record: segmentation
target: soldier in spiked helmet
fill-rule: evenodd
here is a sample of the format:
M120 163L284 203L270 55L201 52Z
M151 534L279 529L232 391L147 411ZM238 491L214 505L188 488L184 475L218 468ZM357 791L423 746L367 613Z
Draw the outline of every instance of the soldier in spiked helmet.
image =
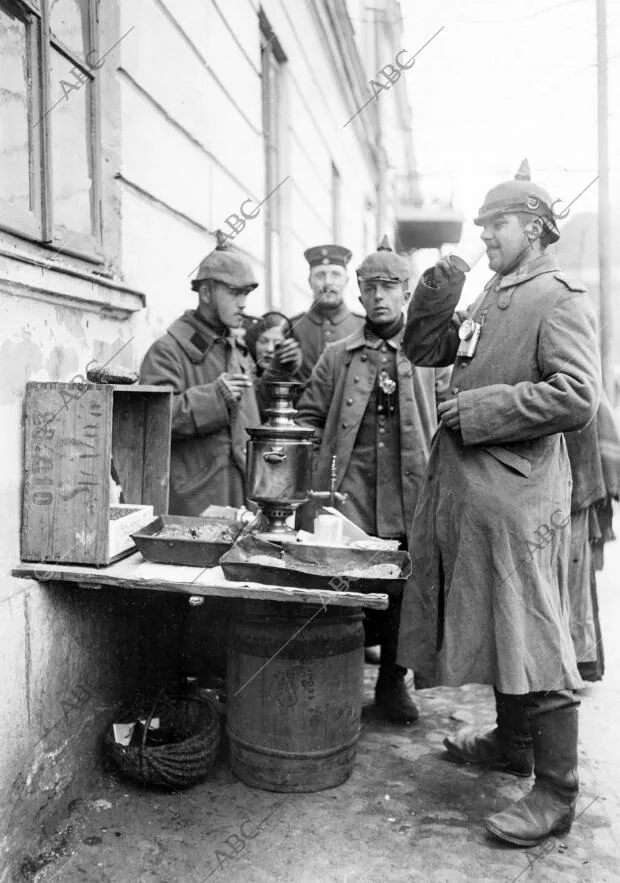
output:
M427 472L419 492L410 545L413 573L404 596L399 661L422 670L431 684L484 683L495 687L497 727L485 735L464 731L443 742L452 758L525 776L535 773L535 786L521 801L486 820L488 832L507 843L527 847L571 828L578 790L577 757L578 700L572 692L582 686L570 633L567 581L571 503L571 472L563 433L584 428L596 414L601 386L594 313L584 288L561 273L549 246L559 238L553 201L545 189L530 181L526 162L515 179L496 186L487 195L476 219L494 276L468 310L456 310L465 275L446 258L422 275L409 308L403 347L416 366L453 365L449 399L440 405L441 426L434 440Z
M375 252L365 258L357 269L360 299L367 315L364 325L345 338L326 346L298 403L298 421L314 428L320 443L313 470L314 487L328 487L332 460L336 456L336 489L348 495L341 507L344 514L370 535L399 540L404 549L436 422L438 392L446 387L445 371L412 367L401 348L404 326L403 311L409 296L409 262L391 250L386 238ZM405 685L406 669L396 663L401 598L391 597L389 609L366 616L367 643L381 645L381 661L375 693L377 706L384 716L401 723L413 722L419 712ZM310 505L301 518L304 527L311 527L314 510Z
M252 265L242 253L226 244L226 238L218 234L218 246L201 262L191 286L198 295L198 309L186 311L148 350L141 367L141 383L172 386L174 390L170 478L170 514L199 515L210 504L241 506L245 503L246 427L260 425L258 394L261 406L266 404L261 383L255 384L255 365L245 346L234 336L234 331L242 327L247 297L258 285ZM281 358L297 358L297 345L291 340L288 345L296 352L280 351Z

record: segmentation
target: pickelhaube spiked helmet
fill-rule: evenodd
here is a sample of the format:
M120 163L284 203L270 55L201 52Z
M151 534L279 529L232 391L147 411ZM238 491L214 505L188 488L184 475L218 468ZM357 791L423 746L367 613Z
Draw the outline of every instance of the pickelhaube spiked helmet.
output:
M231 247L225 235L220 230L216 231L217 244L215 249L203 259L198 268L197 273L191 284L193 290L198 291L202 283L207 280L219 281L233 288L240 288L255 289L258 285L253 269L249 261L237 250Z
M560 237L553 206L558 200L553 201L547 190L541 186L532 182L528 160L524 159L519 168L514 179L500 183L491 189L487 194L474 222L477 226L483 226L487 220L499 214L514 212L521 212L542 218L545 222L550 241L555 243Z
M394 252L389 244L387 236L384 236L376 251L367 256L358 267L356 271L358 281L373 281L404 282L408 280L410 275L410 269L408 261L403 257Z

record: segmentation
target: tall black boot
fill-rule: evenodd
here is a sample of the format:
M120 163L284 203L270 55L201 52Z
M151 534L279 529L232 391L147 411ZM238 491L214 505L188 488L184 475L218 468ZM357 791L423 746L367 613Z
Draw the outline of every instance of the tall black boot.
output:
M399 666L388 668L382 662L375 689L375 703L386 718L396 722L405 724L414 722L419 716L419 711L405 684L405 677L407 670Z
M379 673L375 689L375 702L385 717L393 721L406 724L414 722L419 716L419 710L409 693L405 684L406 669L396 664L400 619L401 597L390 596L388 609L380 613L379 633L381 650Z
M571 690L544 694L531 694L530 721L534 753L535 782L531 791L514 805L488 819L486 823L487 830L497 838L512 845L527 847L536 845L553 835L566 833L570 828L575 816L575 807L578 793L578 700L574 699Z
M444 745L450 757L464 763L471 763L502 771L520 777L531 776L534 760L531 735L525 696L504 694L495 689L496 717L496 728L484 734L479 734L468 728L463 729L454 736L444 738Z

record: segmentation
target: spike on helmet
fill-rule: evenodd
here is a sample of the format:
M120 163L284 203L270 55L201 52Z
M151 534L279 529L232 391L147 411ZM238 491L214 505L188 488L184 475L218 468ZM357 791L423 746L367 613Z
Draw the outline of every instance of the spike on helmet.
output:
M220 228L215 231L216 241L216 250L229 250L231 246L228 240L228 235L224 233Z
M514 176L515 180L531 181L531 171L528 159L524 158L519 168Z
M220 230L216 230L216 247L200 264L196 276L192 281L191 286L194 291L198 291L202 283L208 280L221 282L232 288L245 289L255 289L258 285L253 269L249 261L237 250L230 246L229 237Z
M394 252L389 244L387 235L385 235L374 253L367 256L358 267L356 271L358 282L367 281L407 282L410 275L410 268L407 259Z
M531 173L528 160L524 158L513 180L500 183L491 189L487 194L474 222L477 226L484 226L486 221L499 214L521 212L542 218L551 242L556 242L560 237L559 231L553 209L554 202L547 190L531 181Z

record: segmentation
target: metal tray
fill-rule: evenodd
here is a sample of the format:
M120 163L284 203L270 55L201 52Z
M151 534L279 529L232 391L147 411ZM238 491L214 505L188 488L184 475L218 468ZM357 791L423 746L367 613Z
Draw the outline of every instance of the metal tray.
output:
M348 591L400 595L411 572L411 557L405 552L377 551L330 547L315 547L301 544L297 546L290 544L283 547L249 534L239 540L219 561L226 578L237 581L330 591ZM387 563L399 565L400 573L399 577L361 576L342 576L344 570L351 569L360 569ZM252 562L257 555L267 556L286 563L286 567Z
M181 537L160 537L155 535L169 525L175 525L190 529L197 529L206 525L216 525L229 528L236 538L244 526L221 518L208 518L185 516L162 515L131 536L145 559L155 563L174 564L188 566L211 567L217 566L222 555L231 548L232 542L217 542Z

